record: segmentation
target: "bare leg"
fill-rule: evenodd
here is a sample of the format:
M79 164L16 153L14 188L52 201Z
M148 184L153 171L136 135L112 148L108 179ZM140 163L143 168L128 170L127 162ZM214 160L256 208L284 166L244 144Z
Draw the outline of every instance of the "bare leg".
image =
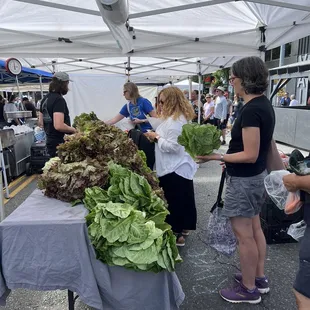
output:
M301 294L295 290L293 289L294 294L295 294L297 306L298 306L298 310L306 310L310 309L310 299Z
M253 233L255 241L257 246L258 252L258 262L256 272L256 277L263 277L265 276L264 272L264 268L266 255L266 242L264 234L261 228L260 218L257 214L252 220Z
M231 219L232 227L236 236L238 240L239 246L240 262L242 277L242 281L243 285L249 289L255 289L255 280L256 272L258 261L258 249L253 234L252 219L250 218L236 217Z

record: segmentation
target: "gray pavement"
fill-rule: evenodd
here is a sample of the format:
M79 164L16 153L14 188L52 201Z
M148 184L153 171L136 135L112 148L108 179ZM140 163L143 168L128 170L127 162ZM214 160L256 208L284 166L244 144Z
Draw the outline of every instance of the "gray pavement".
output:
M177 266L177 273L186 296L185 300L181 307L182 310L204 310L208 309L217 310L241 309L239 310L257 309L280 310L292 310L296 309L294 298L292 292L292 286L298 266L298 244L294 243L268 246L268 253L266 265L266 273L270 278L271 293L263 297L263 302L257 306L245 305L234 305L223 301L218 294L219 289L233 285L232 274L238 270L238 254L230 258L217 254L204 243L205 233L208 221L209 211L215 201L220 177L221 169L218 163L212 162L200 165L195 178L195 190L198 215L198 225L197 230L187 237L186 246L179 250L184 262ZM26 310L30 309L43 310L67 310L67 296L65 291L43 292L36 292L24 290L14 290L8 298L7 306L2 308L8 310ZM5 206L8 214L18 206L36 187L37 183L33 182ZM90 309L78 300L76 306L76 310ZM282 152L289 153L292 149L281 145ZM220 148L225 151L227 147Z

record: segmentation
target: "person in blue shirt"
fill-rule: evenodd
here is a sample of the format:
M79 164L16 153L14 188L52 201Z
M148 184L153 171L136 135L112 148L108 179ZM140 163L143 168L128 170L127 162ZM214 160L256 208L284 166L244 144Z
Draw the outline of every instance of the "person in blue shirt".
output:
M153 107L149 100L140 96L139 91L137 85L131 82L124 83L123 92L124 96L128 102L128 103L124 105L118 114L113 118L105 122L107 123L105 124L114 125L125 117L128 117L134 125L140 128L143 133L147 132L148 130L152 130L152 127L148 121L145 115L149 115L152 117L156 117L156 112Z

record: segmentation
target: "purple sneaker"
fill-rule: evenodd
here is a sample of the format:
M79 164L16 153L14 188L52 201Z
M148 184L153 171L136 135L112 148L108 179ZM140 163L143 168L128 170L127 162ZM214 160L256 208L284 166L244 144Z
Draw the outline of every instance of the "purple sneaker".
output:
M265 294L269 292L270 291L268 279L267 277L263 278L256 278L255 280L255 284L258 290L261 294ZM238 283L240 283L242 280L242 274L240 273L236 273L234 276L234 280Z
M219 292L221 297L225 300L232 303L244 303L257 304L261 302L261 297L259 292L257 288L252 292L251 292L246 288L244 287L242 283L240 283L235 287L233 288L223 289Z

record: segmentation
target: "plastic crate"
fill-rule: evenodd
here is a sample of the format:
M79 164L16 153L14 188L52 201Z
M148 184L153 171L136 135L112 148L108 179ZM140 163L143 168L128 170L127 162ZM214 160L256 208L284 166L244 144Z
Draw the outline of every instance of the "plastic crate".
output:
M48 153L47 151L46 144L45 142L41 142L39 143L34 143L31 147L31 157L48 157Z
M268 224L274 224L287 222L289 223L293 223L301 221L303 218L303 207L297 212L293 214L289 215L285 214L284 210L280 210L273 202L270 198L267 198L266 201L262 207L261 214L260 213L261 218L265 220Z
M287 234L288 229L291 224L299 222L303 219L303 207L297 212L293 214L289 215L285 214L284 210L280 210L272 201L271 199L267 198L262 208L260 216L261 220L261 224L266 240L267 244L286 243L296 242L292 237Z
M272 244L289 243L293 243L297 242L297 241L287 234L289 227L292 223L288 222L269 224L264 220L261 217L261 224L266 240L267 244Z

